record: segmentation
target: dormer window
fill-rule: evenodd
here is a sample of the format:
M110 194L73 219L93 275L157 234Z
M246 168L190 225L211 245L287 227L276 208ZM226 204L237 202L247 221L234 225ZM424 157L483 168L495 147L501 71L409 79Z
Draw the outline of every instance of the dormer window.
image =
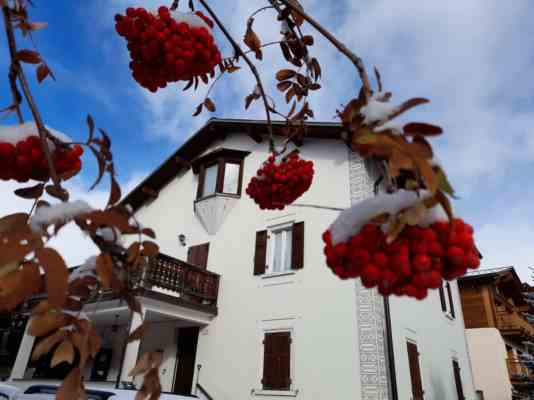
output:
M218 194L234 196L240 196L242 191L243 169L244 159L249 152L225 149L221 149L212 152L199 158L193 162L193 171L198 174L198 179L197 200L214 196Z

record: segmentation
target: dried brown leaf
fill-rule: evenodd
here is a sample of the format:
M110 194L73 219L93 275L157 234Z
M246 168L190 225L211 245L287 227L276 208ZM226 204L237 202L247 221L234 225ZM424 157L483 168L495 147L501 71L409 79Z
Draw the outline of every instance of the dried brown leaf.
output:
M61 363L66 362L69 364L73 364L75 354L73 345L71 341L67 339L62 342L55 351L52 359L50 365L53 368Z
M292 84L292 82L290 81L283 81L277 84L277 89L282 92L284 92L290 88Z
M41 340L36 344L31 357L32 361L36 361L37 360L44 355L49 353L52 348L59 342L66 338L66 331L62 330L59 330Z
M46 192L51 196L55 198L59 199L63 201L68 201L69 197L69 192L64 189L55 185L47 185L45 188Z
M34 64L38 64L42 61L41 57L39 53L35 51L26 49L24 49L17 51L15 59L17 60L25 63Z
M14 193L18 196L25 199L36 199L42 196L42 195L44 191L44 184L40 183L39 184L29 187L17 189Z
M156 238L156 235L154 231L150 228L145 228L142 230L142 234L151 238L154 239Z
M276 79L279 81L284 81L292 78L296 76L297 74L294 70L286 69L281 69L283 70L279 70L276 74Z
M81 394L82 390L81 381L81 371L79 366L73 369L63 381L60 387L57 392L56 396L56 400L74 400L79 398Z
M261 60L263 59L263 54L261 49L262 43L258 36L254 31L252 27L254 20L253 18L250 18L247 23L247 29L244 38L244 42L250 50L254 52L256 59Z
M302 39L303 43L308 46L312 46L314 44L314 40L313 36L309 35L306 35L302 37Z
M151 367L151 353L144 353L138 361L134 368L129 372L128 376L136 376L144 373L148 371Z
M145 256L149 257L157 255L159 252L159 247L156 243L149 241L146 241L142 242L142 254Z
M41 63L38 67L36 71L36 74L38 82L40 83L50 75L51 75L51 72L47 64Z
M128 338L128 343L129 343L140 340L148 331L150 327L150 325L147 321L143 321L143 323L136 329L132 332Z
M110 194L108 201L107 207L117 204L120 201L122 194L120 186L116 180L114 174L110 172L110 179L111 183Z
M99 278L102 284L103 288L108 289L111 287L111 282L113 274L113 263L112 259L110 255L106 253L101 253L96 260L96 271Z
M37 315L32 318L28 330L28 334L32 336L39 337L44 336L68 324L71 319L66 315L51 311L44 314Z
M207 97L204 102L204 105L209 112L214 112L216 111L216 107L214 103L211 99L212 98Z
M196 108L195 112L191 115L194 117L199 116L202 111L204 104L202 103L200 103Z
M61 308L65 303L67 297L68 285L68 269L61 255L55 250L51 248L40 248L35 251L36 258L45 272L48 296L48 300L52 308Z
M416 135L429 136L436 136L442 134L443 132L442 128L438 126L432 124L412 122L407 124L403 127L404 134L412 136Z

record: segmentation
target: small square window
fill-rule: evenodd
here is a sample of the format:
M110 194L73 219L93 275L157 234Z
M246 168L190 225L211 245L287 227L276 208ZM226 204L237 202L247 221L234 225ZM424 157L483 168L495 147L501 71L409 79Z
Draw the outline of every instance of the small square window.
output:
M212 153L199 159L193 163L194 172L198 173L198 177L197 200L217 194L224 194L240 196L242 189L243 171L245 152L226 150L223 150Z

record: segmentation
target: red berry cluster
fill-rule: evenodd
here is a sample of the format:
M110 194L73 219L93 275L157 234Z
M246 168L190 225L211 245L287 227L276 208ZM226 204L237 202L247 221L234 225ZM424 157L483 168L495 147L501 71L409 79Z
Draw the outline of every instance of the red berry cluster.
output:
M336 275L343 279L360 277L364 286L370 288L378 286L378 291L385 296L392 294L412 297L422 300L428 295L428 289L438 289L442 284L443 279L452 280L466 274L468 269L477 269L481 263L474 243L472 227L458 218L451 223L445 222L437 222L426 228L408 226L404 229L398 238L391 244L386 244L386 236L379 225L368 224L346 242L333 245L330 230L323 233L323 240L326 244L324 251L328 265Z
M42 149L40 139L36 136L30 136L24 140L20 141L15 145L10 143L0 142L0 179L5 180L9 180L13 179L19 182L26 182L31 179L39 181L46 181L49 177L49 171L48 164ZM62 149L56 148L52 155L55 168L57 172L60 176L71 176L77 173L81 168L81 162L80 157L83 153L83 149L80 146L76 145L67 149Z
M134 79L142 86L155 93L158 88L165 88L168 83L183 80L188 81L194 77L212 73L215 66L221 62L221 53L215 44L211 31L203 26L205 22L208 27L213 27L213 22L199 11L194 14L186 14L184 20L191 20L197 19L199 23L192 26L185 22L178 22L167 7L161 6L156 16L143 8L128 8L125 15L115 15L116 31L127 40L131 58L130 67Z
M257 176L252 178L245 192L258 204L261 209L275 209L282 210L287 205L291 204L304 193L308 190L311 185L314 174L313 162L301 159L297 153L295 153L277 163L275 156L271 155L263 165L257 172Z

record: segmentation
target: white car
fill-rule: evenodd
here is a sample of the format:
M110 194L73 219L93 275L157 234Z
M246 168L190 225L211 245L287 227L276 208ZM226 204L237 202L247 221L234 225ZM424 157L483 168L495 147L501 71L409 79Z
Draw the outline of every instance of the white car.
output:
M20 392L20 389L16 387L9 385L4 384L0 384L0 400L11 400L15 399L15 395Z
M5 385L0 385L0 400L54 400L58 389L58 385L34 385L29 387L23 392L19 389L13 386ZM137 391L131 390L92 388L86 388L87 398L89 400L135 400L135 398ZM162 394L160 397L161 400L190 400L196 398L171 394Z

